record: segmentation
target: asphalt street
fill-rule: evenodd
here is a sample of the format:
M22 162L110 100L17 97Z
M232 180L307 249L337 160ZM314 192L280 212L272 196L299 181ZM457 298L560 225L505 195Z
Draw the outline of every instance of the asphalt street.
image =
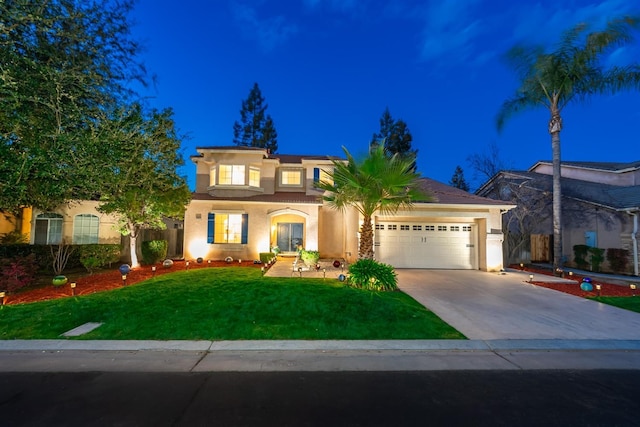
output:
M443 371L409 372L266 372L168 373L117 372L49 373L0 373L0 425L7 426L328 426L404 426L413 425L452 426L638 426L640 410L640 371L595 370L583 371Z

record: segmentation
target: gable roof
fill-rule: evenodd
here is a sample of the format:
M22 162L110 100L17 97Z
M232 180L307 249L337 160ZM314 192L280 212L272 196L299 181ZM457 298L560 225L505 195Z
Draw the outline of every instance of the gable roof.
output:
M640 169L640 160L636 161L630 162L605 162L583 161L561 161L561 165L587 169L598 170L613 172L627 172L631 170L635 170ZM529 168L529 171L535 170L536 166L540 164L547 164L551 165L553 161L547 160L539 161Z
M635 210L640 208L640 186L618 186L573 179L562 177L561 181L562 195L569 198L606 207L617 210ZM497 176L501 175L511 181L519 182L529 188L550 193L550 195L553 191L553 176L529 171L505 171L500 173L491 180L494 181Z

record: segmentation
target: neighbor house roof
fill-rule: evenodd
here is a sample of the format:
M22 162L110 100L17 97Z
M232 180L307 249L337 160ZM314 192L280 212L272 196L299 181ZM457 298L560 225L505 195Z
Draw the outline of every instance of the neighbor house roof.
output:
M567 197L582 201L599 205L617 210L638 209L640 206L640 186L617 186L567 178L562 177L561 180L562 197ZM506 171L502 173L507 176L509 180L523 183L529 188L547 192L551 194L553 190L553 176L527 171Z
M631 170L640 169L640 160L636 161L630 162L605 162L583 161L562 161L560 165L570 166L588 169L616 172L622 172ZM552 164L553 161L545 160L536 162L529 170L530 171L535 169L538 164Z

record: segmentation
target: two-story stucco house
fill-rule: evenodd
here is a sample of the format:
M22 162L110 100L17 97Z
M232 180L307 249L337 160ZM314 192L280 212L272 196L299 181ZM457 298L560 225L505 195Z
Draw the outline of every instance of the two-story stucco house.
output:
M357 259L360 217L355 209L335 210L323 204L321 192L313 185L332 169L334 158L326 156L271 154L262 148L232 146L228 147L200 147L191 159L196 165L196 188L185 214L184 227L184 250L186 259L226 259L258 259L261 252L268 252L276 245L282 253L294 253L300 248L319 251L322 258L338 258L352 262ZM502 268L502 214L514 205L473 195L425 178L420 182L434 199L427 203L416 203L411 210L401 211L392 216L374 216L376 259L401 268L448 268L496 271Z

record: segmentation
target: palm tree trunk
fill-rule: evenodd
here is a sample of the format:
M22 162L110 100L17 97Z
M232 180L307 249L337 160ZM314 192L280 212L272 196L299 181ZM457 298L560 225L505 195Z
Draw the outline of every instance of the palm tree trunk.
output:
M365 215L363 218L363 223L361 229L360 243L359 252L359 259L374 259L373 242L373 229L370 215Z
M561 161L560 138L560 132L563 124L558 110L552 110L552 117L549 124L549 132L551 133L552 145L553 190L553 227L554 243L553 247L554 251L553 264L555 273L562 265L562 254L563 246L562 241L561 200L562 196L561 185Z

